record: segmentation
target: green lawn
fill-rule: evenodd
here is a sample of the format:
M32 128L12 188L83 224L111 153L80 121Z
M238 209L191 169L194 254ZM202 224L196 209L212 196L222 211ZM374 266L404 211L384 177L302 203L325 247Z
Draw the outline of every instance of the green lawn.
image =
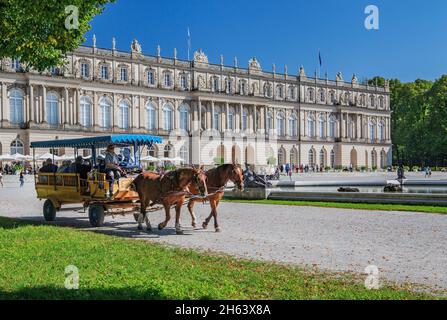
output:
M337 208L365 210L382 211L402 211L419 212L432 213L447 214L447 207L437 206L412 205L390 204L381 204L359 203L331 202L310 201L290 200L272 200L268 199L264 200L247 200L225 199L226 202L234 202L256 204L281 205L306 206Z
M241 260L232 257L201 253L190 250L172 248L161 245L67 228L44 225L33 225L0 217L0 299L423 299L432 297L424 294L411 292L411 287L399 287L389 286L376 290L368 290L363 287L364 277L331 274L274 264ZM80 290L68 290L64 288L65 275L64 270L67 265L76 265L80 273Z

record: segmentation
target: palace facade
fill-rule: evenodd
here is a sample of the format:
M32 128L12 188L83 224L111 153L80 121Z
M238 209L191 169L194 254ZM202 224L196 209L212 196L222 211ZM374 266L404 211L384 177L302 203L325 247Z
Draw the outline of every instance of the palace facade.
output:
M2 59L0 66L0 154L15 153L30 154L29 146L31 141L73 138L114 133L147 133L161 136L164 141L146 152L157 157L181 157L187 163L211 165L219 161L247 163L260 167L270 163L286 163L316 165L327 167L348 167L351 163L354 167L383 168L391 164L390 107L389 88L360 84L355 76L347 83L339 72L334 80L306 76L304 68L300 68L297 75L289 75L286 66L283 73L277 73L274 64L271 72L263 71L256 58L251 58L247 69L239 67L235 58L233 66L225 66L222 56L220 64L211 64L202 50L195 52L193 61L178 60L176 50L171 58L162 57L159 46L155 56L144 55L137 40L132 43L130 52L122 52L115 49L115 40L111 50L94 47L82 46L67 56L67 65L41 73L28 70L16 59ZM61 154L74 152L71 150L56 150Z

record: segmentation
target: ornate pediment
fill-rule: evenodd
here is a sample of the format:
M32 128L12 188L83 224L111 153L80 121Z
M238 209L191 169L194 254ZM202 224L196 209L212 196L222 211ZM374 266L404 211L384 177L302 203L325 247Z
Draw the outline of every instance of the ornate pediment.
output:
M205 54L202 49L200 49L194 53L194 62L199 63L204 63L208 64L208 58Z
M261 71L261 67L259 63L256 58L257 57L254 57L249 60L249 65L248 67L250 71Z

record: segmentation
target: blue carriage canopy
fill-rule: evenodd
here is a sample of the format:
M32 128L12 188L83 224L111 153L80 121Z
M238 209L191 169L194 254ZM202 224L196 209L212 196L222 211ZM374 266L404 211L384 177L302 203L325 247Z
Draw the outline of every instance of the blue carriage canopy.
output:
M79 149L102 148L106 147L111 144L119 146L133 146L137 147L147 145L151 145L155 143L162 143L162 138L157 136L133 134L128 134L126 135L112 135L92 137L85 138L71 139L55 140L35 142L31 142L31 148L59 148L70 147Z

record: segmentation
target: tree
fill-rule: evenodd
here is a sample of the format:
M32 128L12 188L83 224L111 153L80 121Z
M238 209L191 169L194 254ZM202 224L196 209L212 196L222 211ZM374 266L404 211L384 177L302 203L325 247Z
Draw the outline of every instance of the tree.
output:
M27 69L32 68L41 72L51 67L64 65L65 61L65 54L74 50L85 41L84 35L90 28L90 21L104 10L106 4L114 2L116 0L56 0L34 1L12 0L1 0L0 5L0 58L19 58Z

